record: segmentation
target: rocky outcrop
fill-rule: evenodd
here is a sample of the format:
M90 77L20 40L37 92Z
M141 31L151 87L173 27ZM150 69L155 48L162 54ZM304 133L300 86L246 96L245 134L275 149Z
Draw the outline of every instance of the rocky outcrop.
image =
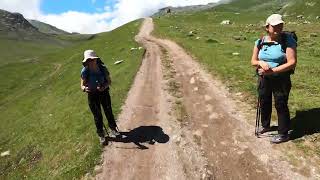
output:
M33 26L24 18L22 14L18 13L11 13L7 11L3 10L0 10L0 29L4 30L6 29L12 31L29 31L36 32L39 30Z
M3 10L0 9L0 37L8 39L12 39L31 40L36 40L46 38L46 35L38 31L39 30L35 27L25 19L23 15L19 13L13 13Z

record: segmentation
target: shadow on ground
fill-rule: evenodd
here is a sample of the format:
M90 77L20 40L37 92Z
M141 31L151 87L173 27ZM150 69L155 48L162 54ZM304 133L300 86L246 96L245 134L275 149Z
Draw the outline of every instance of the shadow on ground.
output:
M143 150L145 149L149 149L148 147L142 144L143 143L147 143L152 145L156 143L167 143L170 139L168 135L164 133L162 128L158 126L141 126L126 132L120 132L121 136L115 137L108 137L107 140L109 141L116 142L129 143L133 143L138 146L136 147Z
M292 125L292 131L290 135L291 140L296 139L302 137L306 135L310 135L315 133L319 133L320 131L320 108L316 108L312 109L303 111L297 111L295 117L291 119Z

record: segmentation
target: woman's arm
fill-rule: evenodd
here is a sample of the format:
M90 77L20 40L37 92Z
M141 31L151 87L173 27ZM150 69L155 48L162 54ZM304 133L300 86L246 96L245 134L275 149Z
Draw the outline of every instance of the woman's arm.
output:
M295 68L295 67L297 63L297 51L295 47L294 48L288 47L286 50L286 55L287 61L286 63L272 69L273 72L275 73L279 73L288 71Z
M109 87L110 86L112 82L111 79L110 75L108 75L106 79L107 79L107 83Z
M82 91L85 92L90 92L90 91L86 85L86 81L85 80L81 78L81 81L80 86Z
M255 46L254 45L251 61L251 65L257 68L259 66L259 62L258 55L259 49Z

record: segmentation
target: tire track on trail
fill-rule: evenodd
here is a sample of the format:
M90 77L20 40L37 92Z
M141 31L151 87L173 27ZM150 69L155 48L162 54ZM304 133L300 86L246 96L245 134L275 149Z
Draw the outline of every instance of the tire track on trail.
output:
M221 82L215 79L208 73L179 46L172 41L156 38L150 35L153 29L153 23L151 18L146 18L135 40L145 46L146 52L142 64L118 120L120 131L135 132L139 137L144 136L145 140L142 144L145 148L138 149L136 144L130 142L113 142L104 148L103 159L103 164L98 170L97 179L180 179L287 179L317 179L318 170L310 161L300 158L301 164L293 165L287 161L284 149L290 147L290 143L273 146L265 138L256 139L253 135L253 126L249 124L246 118L252 118L243 109L249 106L244 102L235 101ZM167 89L168 80L164 79L161 64L163 60L162 49L167 52L170 69L173 73L173 80L177 86L179 97L171 96ZM146 143L149 139L145 137L153 134L136 130L141 129L145 130L151 127L156 127L161 130L156 133L157 137L168 135L169 139L157 142L153 145ZM179 121L174 112L177 99L181 102L186 111L183 119Z

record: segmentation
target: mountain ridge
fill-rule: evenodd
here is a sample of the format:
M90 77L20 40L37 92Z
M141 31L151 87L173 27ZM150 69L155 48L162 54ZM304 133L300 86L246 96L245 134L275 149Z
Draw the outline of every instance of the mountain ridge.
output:
M54 26L37 20L31 19L27 19L31 25L32 25L37 28L40 32L47 34L56 34L54 35L63 34L72 34L70 33L65 31L58 28Z

